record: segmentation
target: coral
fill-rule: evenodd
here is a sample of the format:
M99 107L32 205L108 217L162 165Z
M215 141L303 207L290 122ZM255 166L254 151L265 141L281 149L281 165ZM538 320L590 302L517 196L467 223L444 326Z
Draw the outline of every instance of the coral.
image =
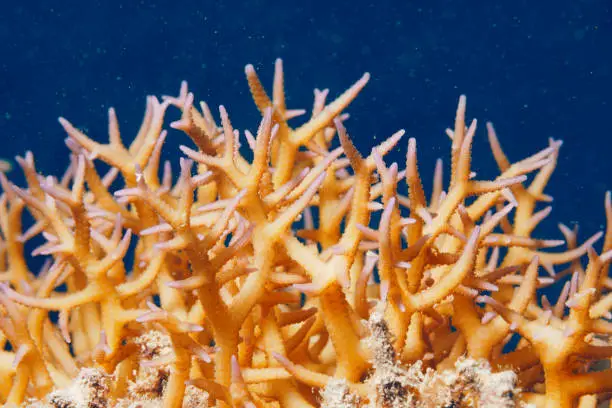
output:
M11 170L11 164L7 161L0 159L0 171L5 172L7 172Z
M286 108L282 62L277 60L272 95L267 94L252 66L245 67L248 84L262 119L256 134L234 130L225 107L219 106L220 124L206 103L197 106L185 82L175 97L148 97L142 126L130 143L120 133L116 112L109 109L109 143L99 143L61 117L71 160L65 173L59 177L39 175L31 151L16 159L27 183L19 188L0 172L0 305L0 400L5 406L86 407L458 407L596 407L612 390L612 373L609 368L612 294L608 268L612 255L612 204L609 192L605 200L606 230L579 244L576 230L560 225L563 239L538 238L533 231L551 212L545 188L555 168L561 142L551 139L547 148L514 163L505 154L491 124L485 127L500 175L490 180L478 180L472 168L472 146L478 122L466 123L466 97L460 96L453 128L446 131L451 144L449 183L444 182L442 160L436 163L430 196L426 195L418 167L416 139L408 140L405 167L384 161L387 154L400 146L404 131L397 132L362 156L347 134L345 109L368 82L367 74L329 104L327 90L315 90L311 115L297 128L288 123L306 111ZM181 116L169 126L192 139L193 147L181 146L180 175L173 177L173 163L161 161L167 114L174 109ZM554 303L541 290L556 284L563 289ZM32 256L46 260L41 271L32 270ZM593 246L604 236L599 253Z

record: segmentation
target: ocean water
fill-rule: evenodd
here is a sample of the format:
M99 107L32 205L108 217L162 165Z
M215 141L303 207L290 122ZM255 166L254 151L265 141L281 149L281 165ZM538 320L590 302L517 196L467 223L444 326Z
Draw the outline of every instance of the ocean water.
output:
M468 97L468 116L478 118L481 126L476 138L474 167L482 175L494 175L496 170L486 140L484 122L493 121L509 158L518 160L546 146L550 137L564 140L558 168L547 192L555 196L554 210L543 232L551 238L561 238L555 222L580 223L582 240L604 226L603 193L612 187L612 98L612 3L608 0L558 0L498 2L454 1L305 1L301 2L245 1L108 1L4 2L0 20L0 157L10 158L32 149L40 170L60 175L67 163L63 132L56 119L61 114L99 140L106 139L106 110L116 106L125 140L132 138L140 122L146 94L176 94L181 80L186 79L197 96L213 106L225 104L237 128L255 130L259 116L250 98L244 75L244 65L252 63L270 87L275 57L282 57L285 64L288 105L293 108L311 108L313 88L330 88L331 95L337 95L367 71L373 75L370 84L349 110L351 117L347 126L362 152L368 152L373 143L401 128L417 139L422 172L428 180L437 157L448 158L449 141L443 130L452 125L457 97L464 92ZM188 142L184 136L172 132L166 151L168 157L179 157L178 144ZM404 162L406 138L401 149L389 156L390 160Z

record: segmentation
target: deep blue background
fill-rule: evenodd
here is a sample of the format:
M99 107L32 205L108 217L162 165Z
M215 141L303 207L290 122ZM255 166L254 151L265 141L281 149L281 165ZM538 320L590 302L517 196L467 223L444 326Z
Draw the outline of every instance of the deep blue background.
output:
M418 140L420 163L428 177L437 156L447 157L449 141L442 131L452 124L458 94L468 94L468 113L483 125L478 133L475 168L488 175L495 169L485 140L484 121L493 120L509 157L515 161L546 146L548 136L565 140L558 169L548 192L556 197L553 219L567 223L580 222L585 235L599 230L603 223L603 199L606 188L612 188L612 135L609 124L612 113L612 18L610 0L474 1L363 1L343 2L201 1L107 1L5 2L0 15L0 157L10 157L33 149L40 169L59 174L67 164L62 130L55 120L61 114L102 140L106 138L106 109L116 106L125 137L130 139L139 124L146 94L176 93L181 79L188 79L198 99L227 106L237 127L255 130L259 116L250 99L243 72L245 63L253 63L270 87L275 57L284 58L290 108L311 108L313 87L329 87L335 96L368 70L374 78L349 112L353 115L347 126L363 151L369 151L375 135L383 137L402 127ZM188 141L177 134L169 144L169 155L178 155L175 145ZM393 159L403 161L405 142Z

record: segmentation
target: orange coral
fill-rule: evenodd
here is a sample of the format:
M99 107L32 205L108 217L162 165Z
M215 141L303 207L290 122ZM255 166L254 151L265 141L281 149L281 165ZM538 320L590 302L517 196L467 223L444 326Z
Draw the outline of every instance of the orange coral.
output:
M603 232L578 245L576 232L561 225L564 241L534 238L533 229L549 214L550 207L539 209L540 203L552 201L543 191L554 169L561 142L553 140L541 151L514 164L504 155L492 125L487 125L488 137L501 174L493 180L477 180L471 170L471 149L477 122L465 123L466 98L460 97L453 130L446 130L451 140L450 184L444 189L441 160L437 164L429 200L418 173L416 140L409 139L404 171L383 157L398 145L404 133L400 130L362 157L345 131L343 111L369 81L367 74L331 103L327 103L328 90L316 90L311 118L295 129L287 121L302 113L285 106L283 68L278 60L270 99L251 65L245 71L253 98L263 117L256 135L233 129L226 108L219 107L220 127L205 102L197 110L185 83L177 97L149 98L141 129L128 147L123 143L114 109L109 109L109 143L96 142L61 117L72 159L62 178L39 176L31 152L18 160L28 184L23 189L12 184L0 173L3 194L0 199L1 254L0 327L4 349L0 354L0 400L6 405L71 407L138 406L190 407L211 405L236 407L375 406L516 406L521 401L543 407L593 407L612 390L612 372L605 368L612 354L609 340L612 296L608 265L612 257L612 205L609 193L605 203L607 226L601 254L592 248ZM181 118L169 125L189 135L196 148L181 146L180 175L174 182L171 163L160 164L166 111L173 106L181 111ZM29 270L23 243L41 236L45 240L31 255L46 257L46 267L39 274ZM568 278L555 305L536 291ZM96 160L111 166L103 176ZM565 244L567 249L557 253L546 249ZM34 221L24 229L25 212ZM562 272L555 272L555 265L570 265Z

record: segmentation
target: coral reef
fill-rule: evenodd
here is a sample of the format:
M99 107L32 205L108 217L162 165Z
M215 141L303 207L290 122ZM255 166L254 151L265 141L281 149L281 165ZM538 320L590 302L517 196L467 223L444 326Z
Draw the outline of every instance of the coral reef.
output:
M416 139L408 139L405 167L384 160L386 154L402 145L403 131L396 132L363 156L347 135L345 109L368 82L367 74L330 103L327 90L315 90L312 111L300 127L290 127L289 121L307 112L286 108L282 62L277 60L272 95L267 94L252 66L245 67L248 84L262 119L256 134L233 129L226 108L219 107L220 123L205 102L197 106L185 82L177 97L149 97L142 126L129 145L120 133L115 110L109 109L109 143L99 143L61 117L71 161L61 177L39 175L32 153L16 159L28 184L19 188L1 173L0 222L0 401L6 406L59 407L380 407L592 407L606 402L612 387L612 373L609 368L612 294L608 268L612 253L612 205L609 193L605 198L606 230L579 244L576 230L560 225L563 240L535 237L534 228L551 213L545 188L555 168L561 142L554 140L530 157L512 163L504 153L492 126L487 124L488 139L500 173L492 180L479 180L473 171L471 150L477 122L466 123L466 98L460 96L454 126L446 132L450 140L449 183L444 183L442 160L436 164L431 192L427 196L418 169ZM175 110L181 116L169 126L190 136L192 147L183 146L179 177L172 177L177 163L161 162L166 113ZM541 292L554 284L563 288L554 302ZM31 256L46 259L42 271L31 270ZM593 246L604 236L599 253Z

